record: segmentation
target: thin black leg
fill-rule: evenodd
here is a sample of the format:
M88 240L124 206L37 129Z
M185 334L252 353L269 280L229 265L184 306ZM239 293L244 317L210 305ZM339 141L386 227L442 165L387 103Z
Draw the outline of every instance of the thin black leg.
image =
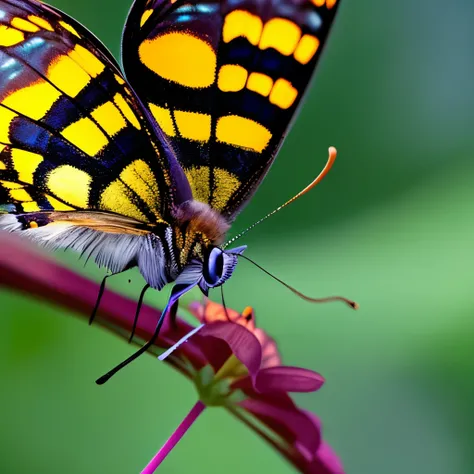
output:
M133 339L138 321L139 315L143 302L144 296L146 292L150 287L150 285L146 284L148 285L145 285L140 294L139 299L137 305L136 313L134 319L129 340L128 342L131 343Z
M106 382L119 371L130 363L132 362L145 352L154 344L157 339L166 316L175 309L180 297L194 287L197 284L193 282L189 284L176 284L173 288L168 302L165 308L161 314L156 326L154 333L149 341L147 342L133 354L130 356L104 375L97 379L96 382L99 386Z

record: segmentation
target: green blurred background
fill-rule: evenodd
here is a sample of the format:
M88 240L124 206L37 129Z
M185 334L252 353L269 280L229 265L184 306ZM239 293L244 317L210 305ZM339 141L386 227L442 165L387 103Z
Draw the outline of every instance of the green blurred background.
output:
M362 304L357 314L340 304L315 306L301 301L244 261L226 288L227 305L239 310L249 304L255 307L259 324L278 340L286 364L310 367L321 372L328 381L319 393L296 397L299 403L322 417L325 435L342 458L349 474L472 474L474 470L474 381L474 294L473 141L471 128L474 117L473 2L466 0L422 0L414 1L345 0L309 97L276 163L256 196L234 227L240 230L305 186L325 164L328 145L338 146L339 160L325 181L315 190L247 235L248 255L298 288L314 295L342 294ZM174 429L196 400L192 386L169 368L145 356L101 388L93 380L133 351L121 340L52 305L2 290L0 328L1 417L0 428L0 473L138 473ZM254 434L222 411L209 409L160 468L163 473L252 473L256 472L289 473L293 469ZM131 0L58 0L53 3L87 25L118 55L121 29ZM136 298L143 282L137 272L113 279L111 286ZM58 255L66 264L98 280L104 275L91 264L84 268L74 255ZM148 293L147 302L161 306L166 295Z

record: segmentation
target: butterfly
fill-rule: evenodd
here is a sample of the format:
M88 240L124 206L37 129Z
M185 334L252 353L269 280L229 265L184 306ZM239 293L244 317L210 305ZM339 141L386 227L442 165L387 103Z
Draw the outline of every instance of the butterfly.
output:
M77 21L55 8L35 0L0 0L0 229L18 233L52 249L72 248L115 274L137 266L148 286L160 291L168 283L174 282L169 299L155 330L157 336L166 314L174 314L180 297L197 285L205 295L229 279L246 247L226 248L225 236L235 218L255 192L273 162L313 74L340 2L333 0L135 0L126 21L122 41L122 69L104 45ZM146 350L146 344L116 370ZM113 370L100 383L114 374Z

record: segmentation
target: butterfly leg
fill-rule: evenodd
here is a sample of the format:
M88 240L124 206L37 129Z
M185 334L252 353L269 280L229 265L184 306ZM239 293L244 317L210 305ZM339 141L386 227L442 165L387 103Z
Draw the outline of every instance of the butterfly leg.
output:
M120 370L136 359L150 348L154 344L158 337L162 326L167 315L172 313L178 302L180 297L193 288L196 284L196 282L188 284L176 284L173 288L168 302L165 308L161 314L158 321L153 335L150 340L133 354L104 375L97 379L96 383L101 386Z
M170 322L172 326L172 328L176 330L177 329L176 318L179 301L176 301L174 305L171 307L170 312Z
M93 322L96 316L103 294L105 290L105 286L107 278L108 278L114 275L115 274L109 274L111 275L106 275L102 280L99 290L98 296L93 310L89 319L89 324L90 326Z
M95 318L100 305L101 300L103 296L105 290L106 280L110 277L118 275L125 272L130 269L133 268L133 265L129 265L122 270L105 276L102 281L99 290L98 296L93 310L89 319L89 324L90 326L93 322ZM138 318L137 314L135 317Z
M222 284L220 288L221 292L221 297L222 303L225 313L226 317L229 322L233 322L232 321L229 315L225 301L223 289L223 285Z
M146 292L150 287L150 285L146 284L142 290L140 294L139 299L137 305L136 313L134 319L129 340L128 342L131 343L133 339L138 321L139 313L140 313L143 302L144 296Z

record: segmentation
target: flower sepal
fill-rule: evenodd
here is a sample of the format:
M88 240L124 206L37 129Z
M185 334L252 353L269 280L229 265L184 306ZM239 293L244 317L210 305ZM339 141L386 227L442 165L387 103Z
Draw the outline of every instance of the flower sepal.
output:
M236 390L231 387L232 381L226 377L219 377L220 371L216 374L211 366L207 365L197 372L194 379L195 386L199 396L199 400L208 407L214 406L227 407L233 406L244 401L246 397L244 393L240 390Z

